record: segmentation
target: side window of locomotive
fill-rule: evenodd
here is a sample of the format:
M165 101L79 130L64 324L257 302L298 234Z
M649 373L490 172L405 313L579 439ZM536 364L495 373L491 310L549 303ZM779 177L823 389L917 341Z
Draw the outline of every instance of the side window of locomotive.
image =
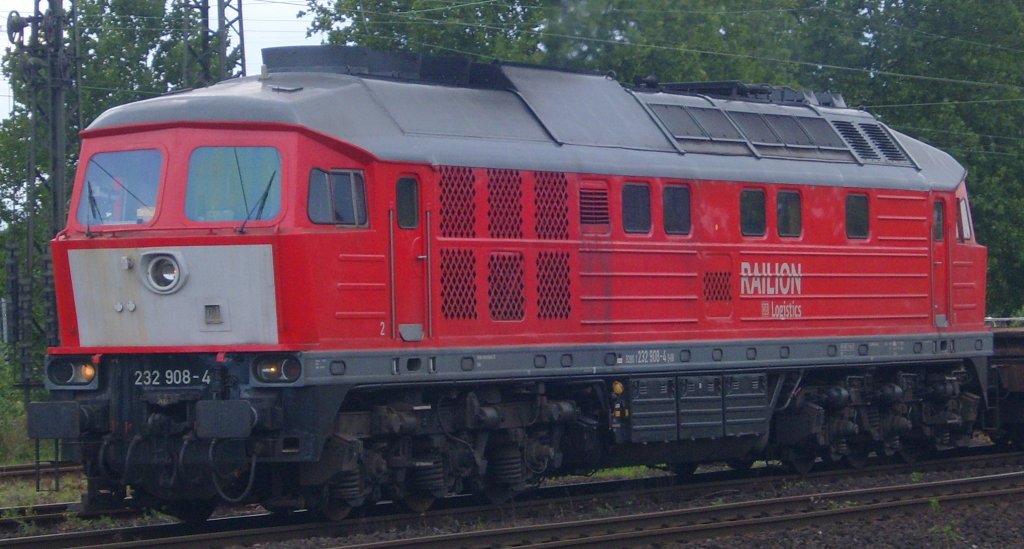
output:
M689 187L673 185L663 187L663 209L664 229L667 234L689 234L691 229L690 192Z
M399 228L406 229L412 229L417 227L419 221L418 216L419 208L418 183L416 179L412 178L401 178L397 181L396 188L397 220Z
M742 190L740 197L740 210L741 232L744 236L764 236L766 229L765 194L763 190Z
M945 225L944 218L944 204L941 200L934 202L933 211L933 216L932 237L934 241L939 242L944 241L944 229Z
M365 187L362 173L352 171L337 171L327 172L315 169L311 172L308 205L309 219L314 223L355 226L367 226Z
M866 195L855 194L847 196L846 201L845 215L846 221L846 233L848 238L853 239L866 239L869 233L868 198Z
M251 221L271 219L277 216L281 208L281 158L278 151L271 147L199 147L192 152L189 163L185 210L187 218L194 221Z
M957 233L958 241L963 242L968 241L972 239L972 223L968 199L962 198L958 200L958 216Z
M651 225L650 189L647 185L639 184L625 184L622 190L622 215L624 231L628 233L650 233Z
M784 237L799 237L802 233L802 221L801 196L798 192L788 191L780 191L777 195L777 231L779 236Z
M92 156L88 162L76 218L79 223L86 226L148 223L154 215L163 159L162 153L156 150L129 151L98 153Z

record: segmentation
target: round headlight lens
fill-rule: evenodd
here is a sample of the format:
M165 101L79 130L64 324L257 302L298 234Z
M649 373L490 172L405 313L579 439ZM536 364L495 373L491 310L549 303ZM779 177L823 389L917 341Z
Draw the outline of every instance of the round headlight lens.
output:
M150 265L149 273L151 281L157 288L165 290L172 288L178 282L180 275L180 270L178 265L174 258L169 256L163 256L154 260Z
M71 384L75 378L75 367L71 362L65 361L55 361L48 366L48 374L52 382L59 385Z
M286 358L282 364L282 369L283 377L288 381L294 381L298 379L301 374L301 363L297 360L293 358Z
M282 369L281 364L278 360L268 359L260 361L257 365L257 376L263 381L278 381L282 376Z

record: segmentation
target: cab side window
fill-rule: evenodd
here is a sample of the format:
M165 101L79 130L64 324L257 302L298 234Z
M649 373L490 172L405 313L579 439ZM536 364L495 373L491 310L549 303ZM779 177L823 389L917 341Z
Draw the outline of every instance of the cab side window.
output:
M766 232L765 193L761 190L742 190L740 198L741 233L745 236L763 236Z
M311 221L318 224L330 224L352 226L366 226L368 222L366 208L365 183L361 172L334 170L327 172L315 168L311 173L309 185L308 214Z
M799 237L802 233L802 219L801 196L798 192L788 191L780 191L777 195L777 231L779 236L784 237Z
M867 195L857 194L847 195L846 202L846 234L849 239L868 239L869 231L868 199Z

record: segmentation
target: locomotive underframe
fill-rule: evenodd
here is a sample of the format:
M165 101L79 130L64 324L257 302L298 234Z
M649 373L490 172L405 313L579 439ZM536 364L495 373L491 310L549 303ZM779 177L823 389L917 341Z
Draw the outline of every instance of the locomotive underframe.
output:
M725 460L738 465L757 459L781 459L799 470L808 470L817 458L843 460L858 467L871 452L910 459L925 451L967 445L978 429L1005 440L999 421L1000 400L992 399L987 358L956 349L975 349L975 341L933 343L942 355L920 360L882 361L852 365L809 364L782 366L763 363L747 350L696 345L690 357L740 356L755 367L622 366L622 356L636 356L623 349L547 353L541 356L601 357L603 365L582 370L570 360L544 376L456 381L424 379L393 370L376 384L357 384L360 360L350 360L343 374L330 376L331 368L315 368L342 358L323 354L304 356L304 386L274 388L249 377L253 354L104 357L101 365L109 377L100 391L54 391L65 399L36 405L35 418L54 417L52 429L64 429L65 450L85 464L90 486L85 503L91 510L122 505L131 485L134 504L162 508L179 516L199 518L220 501L258 501L273 509L312 508L338 519L353 507L380 499L402 500L415 510L448 493L483 492L494 498L505 498L551 475L582 473L617 465L666 465L683 474L702 462ZM160 364L190 362L204 365L213 374L209 384L193 387L139 387L130 383L136 372ZM465 375L467 362L455 356L425 358L426 374L443 376L445 365L454 362ZM860 352L887 346L846 342L818 344ZM978 335L983 351L992 341ZM394 358L395 369L410 363Z

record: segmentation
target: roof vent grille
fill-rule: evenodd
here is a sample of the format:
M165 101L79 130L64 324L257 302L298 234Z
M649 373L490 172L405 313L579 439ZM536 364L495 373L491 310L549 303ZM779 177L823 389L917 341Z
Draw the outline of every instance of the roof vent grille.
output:
M882 126L878 124L868 123L860 123L859 126L861 130L871 141L887 160L893 162L907 162L908 158Z
M861 160L880 160L880 157L865 137L852 122L837 120L832 120L831 123L855 153Z

